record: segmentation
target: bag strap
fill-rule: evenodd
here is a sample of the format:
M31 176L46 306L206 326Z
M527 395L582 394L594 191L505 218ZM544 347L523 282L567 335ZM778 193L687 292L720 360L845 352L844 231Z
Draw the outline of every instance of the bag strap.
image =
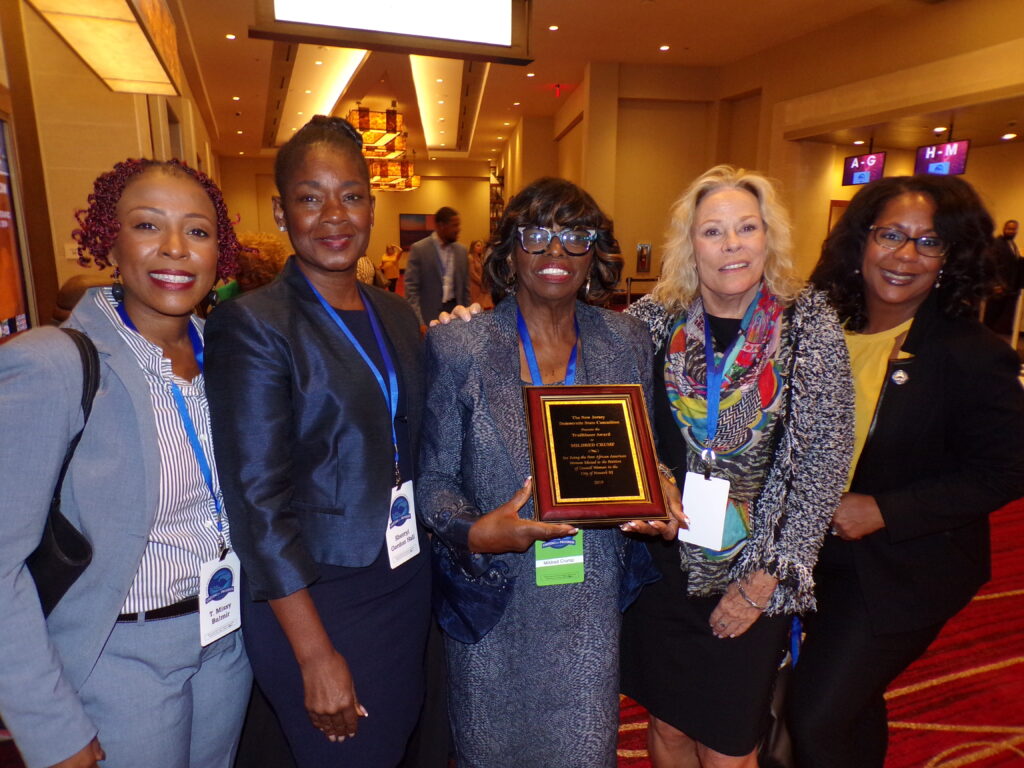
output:
M73 437L68 446L53 495L53 500L59 500L64 479L89 417L94 398L99 386L100 368L98 352L94 344L88 336L78 330L70 328L60 329L69 336L74 343L80 355L83 369L83 383L81 405L83 416L83 425L81 430Z

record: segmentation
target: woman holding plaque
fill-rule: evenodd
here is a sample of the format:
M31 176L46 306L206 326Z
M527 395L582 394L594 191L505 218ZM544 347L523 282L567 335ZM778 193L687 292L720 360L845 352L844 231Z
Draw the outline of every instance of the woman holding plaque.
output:
M274 283L219 306L208 323L208 389L216 448L230 519L245 573L242 606L254 675L278 717L299 768L384 768L398 764L419 714L424 690L424 653L429 620L429 569L425 537L416 522L412 485L423 388L418 321L403 298L356 281L356 265L368 245L374 218L374 203L359 133L341 118L316 116L279 149L275 164L275 221L288 232L294 253Z
M976 321L976 304L988 288L983 262L994 224L974 190L958 177L921 176L886 178L861 188L826 241L811 282L830 295L845 325L856 390L856 447L847 490L835 514L815 572L818 611L806 619L806 642L789 691L789 720L797 766L844 768L881 768L889 737L884 692L891 681L926 650L947 620L964 607L990 575L988 514L1024 493L1024 396L1019 383L1020 360L1014 350Z
M484 267L492 284L506 287L509 294L494 309L471 322L432 327L427 337L427 398L417 491L420 513L434 533L435 606L446 640L449 668L449 697L459 768L487 768L515 761L525 766L557 765L561 768L614 767L618 716L618 649L620 613L646 581L655 577L645 548L622 532L673 537L680 515L675 491L670 522L629 522L618 528L586 529L534 521L529 451L522 384L640 384L650 397L650 340L642 325L628 317L592 307L586 302L607 296L622 268L610 221L586 192L565 180L547 178L530 184L509 203ZM544 542L556 543L573 563L550 579L548 566L537 566L553 549Z
M755 173L718 165L699 177L674 205L661 278L651 295L632 305L630 312L647 323L655 344L654 418L661 456L684 489L683 507L691 526L673 542L648 544L663 579L645 588L625 617L623 631L623 690L651 712L647 743L654 766L756 766L755 750L766 726L774 675L784 655L791 615L814 607L812 571L830 518L838 503L851 453L853 417L849 364L840 327L824 293L803 289L791 270L789 222L769 180Z

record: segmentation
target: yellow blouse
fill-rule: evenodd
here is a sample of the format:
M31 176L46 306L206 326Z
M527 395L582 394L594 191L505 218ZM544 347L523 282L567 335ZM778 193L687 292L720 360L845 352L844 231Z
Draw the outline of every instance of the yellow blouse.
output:
M897 326L879 333L869 334L846 331L845 338L850 358L855 390L855 438L853 459L849 471L845 490L848 490L868 434L885 378L896 339L908 331L913 322L912 318ZM912 356L900 350L896 356L897 359L905 359Z

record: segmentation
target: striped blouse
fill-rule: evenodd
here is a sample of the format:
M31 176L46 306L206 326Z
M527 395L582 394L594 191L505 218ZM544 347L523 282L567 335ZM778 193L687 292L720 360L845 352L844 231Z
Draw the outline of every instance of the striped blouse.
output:
M160 459L159 502L138 571L124 603L123 612L151 611L198 595L200 563L220 555L216 507L191 446L173 397L171 381L178 383L213 475L214 491L221 497L212 444L209 412L202 373L190 382L173 375L170 360L164 357L161 349L123 325L108 287L97 295L96 300L136 358L148 384L153 406ZM230 544L227 515L221 514L225 544Z

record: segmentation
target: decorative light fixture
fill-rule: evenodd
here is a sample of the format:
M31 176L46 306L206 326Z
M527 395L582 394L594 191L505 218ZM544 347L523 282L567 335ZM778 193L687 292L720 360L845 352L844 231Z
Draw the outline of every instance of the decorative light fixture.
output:
M408 191L420 187L421 179L415 174L413 161L406 158L407 136L404 129L404 119L393 100L391 107L384 111L372 110L359 104L348 113L347 120L361 133L363 140L363 154L370 170L371 189L385 191Z
M179 84L184 82L183 72L178 54L176 26L164 0L153 0L143 3L126 0L107 0L102 3L84 3L80 0L29 0L30 4L87 65L112 91L172 96L180 95Z

